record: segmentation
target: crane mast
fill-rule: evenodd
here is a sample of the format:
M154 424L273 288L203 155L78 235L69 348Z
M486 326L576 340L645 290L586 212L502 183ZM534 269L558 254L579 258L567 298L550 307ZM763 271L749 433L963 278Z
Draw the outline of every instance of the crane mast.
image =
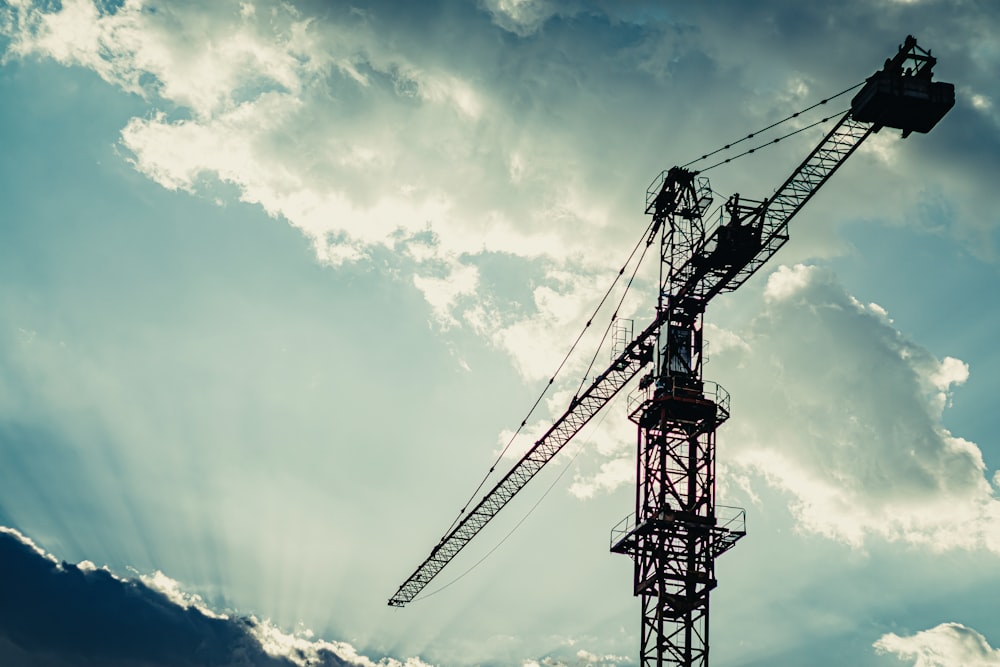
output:
M746 534L743 510L715 505L715 433L730 416L729 395L720 385L703 380L703 313L715 295L737 289L774 255L788 239L788 223L869 135L887 126L904 132L928 132L954 104L954 85L930 80L936 60L909 35L894 57L868 79L844 115L775 192L763 201L733 195L706 220L713 194L706 176L677 166L661 173L647 191L647 209L653 221L647 245L660 238L660 280L655 317L584 391L573 398L564 412L492 489L445 534L423 562L388 601L392 607L409 604L488 522L627 384L646 369L629 401L629 417L638 427L635 511L611 531L611 552L629 555L634 561L633 594L641 599L640 665L707 667L709 644L709 594L716 585L714 561Z

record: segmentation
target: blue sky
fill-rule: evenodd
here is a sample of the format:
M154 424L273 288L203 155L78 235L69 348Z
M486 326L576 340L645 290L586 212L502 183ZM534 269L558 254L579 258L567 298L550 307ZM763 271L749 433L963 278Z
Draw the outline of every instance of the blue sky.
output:
M0 520L4 561L37 573L39 584L1 602L0 656L25 663L238 664L236 651L255 664L635 665L639 610L629 591L631 563L608 553L608 530L632 509L634 430L620 403L562 454L440 578L445 585L474 565L530 510L530 517L487 559L442 592L398 611L384 603L436 542L522 418L642 231L644 188L655 175L863 80L911 33L938 57L937 77L957 84L957 107L928 135L875 134L792 223L792 241L740 291L715 300L707 315L711 359L705 371L733 394L733 417L719 433L720 502L747 507L750 535L720 561L712 609L713 666L835 665L943 667L1000 665L1000 508L995 403L1000 387L997 227L999 8L975 2L697 3L514 1L340 4L316 2L117 2L8 0L0 6L0 121L4 211L0 229ZM717 193L766 197L823 135L819 129L708 174ZM219 640L214 654L144 653L136 636L177 627L176 617ZM590 359L575 357L514 448L526 446L564 406ZM53 635L45 609L110 609L96 629ZM622 309L641 326L650 318L654 289L644 273ZM119 589L137 590L148 626L124 623ZM121 639L83 641L89 631Z

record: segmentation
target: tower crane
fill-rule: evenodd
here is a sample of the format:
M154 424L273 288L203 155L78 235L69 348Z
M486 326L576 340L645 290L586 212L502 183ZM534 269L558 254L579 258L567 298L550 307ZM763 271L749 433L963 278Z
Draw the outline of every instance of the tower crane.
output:
M715 295L734 291L751 277L788 241L788 222L870 135L886 127L902 130L902 136L928 132L954 106L954 85L931 80L936 59L909 35L895 54L867 80L835 125L771 196L756 201L734 194L711 216L712 191L706 176L686 166L670 168L659 175L647 190L646 211L652 218L647 246L659 238L660 266L658 298L654 318L572 402L490 491L455 523L387 603L400 608L413 600L427 585L574 436L634 378L641 376L629 407L629 418L638 428L637 477L634 513L612 529L610 551L630 556L634 562L633 594L641 599L640 665L647 666L707 667L709 648L709 593L716 587L715 560L746 534L743 510L716 505L715 433L730 416L729 395L722 387L701 377L704 360L702 326L706 306Z

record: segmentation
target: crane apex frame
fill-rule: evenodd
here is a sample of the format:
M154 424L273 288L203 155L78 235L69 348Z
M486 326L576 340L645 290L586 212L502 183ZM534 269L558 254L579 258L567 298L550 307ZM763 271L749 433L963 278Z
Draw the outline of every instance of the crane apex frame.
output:
M708 179L695 171L676 166L660 174L647 191L646 213L653 217L647 245L660 238L660 275L656 314L652 322L621 350L608 368L570 402L569 407L490 491L444 535L427 558L387 602L399 608L412 601L487 523L630 381L651 365L629 397L629 419L638 426L635 511L611 530L611 552L629 555L634 561L633 594L641 599L640 663L644 666L708 667L709 647L709 596L716 586L715 559L733 547L746 533L744 510L715 504L715 433L730 416L730 396L720 385L703 380L703 314L715 295L735 290L755 273L788 241L788 223L867 137L885 127L900 129L903 136L932 129L955 104L953 84L931 81L936 60L909 35L895 54L870 78L852 100L851 107L772 196L759 201L733 195L706 220L713 198Z

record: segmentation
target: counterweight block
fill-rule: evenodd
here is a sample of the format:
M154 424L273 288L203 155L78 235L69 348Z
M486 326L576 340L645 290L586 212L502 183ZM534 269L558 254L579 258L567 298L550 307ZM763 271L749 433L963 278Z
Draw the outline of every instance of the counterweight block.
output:
M935 82L918 76L878 72L852 100L852 116L855 120L903 130L904 136L914 131L922 133L928 133L955 104L955 85L944 82Z

